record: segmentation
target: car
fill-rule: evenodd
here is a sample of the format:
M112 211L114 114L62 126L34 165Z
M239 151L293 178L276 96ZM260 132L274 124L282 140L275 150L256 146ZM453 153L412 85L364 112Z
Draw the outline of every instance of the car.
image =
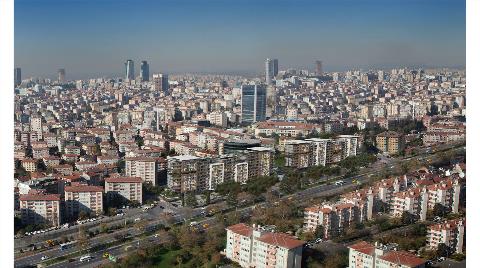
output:
M137 222L141 220L141 218L138 218L134 219L134 222Z
M92 258L93 260L93 257L89 255L85 255L85 256L80 257L79 261L82 262L86 262L84 261L89 262Z
M439 262L441 262L445 260L447 258L443 257L440 257L436 260Z
M159 237L159 234L155 234L154 237L157 238Z
M41 257L42 262L43 261L49 259L49 257L45 255Z
M103 255L103 258L109 258L110 256L111 255L107 252L103 253L102 257Z

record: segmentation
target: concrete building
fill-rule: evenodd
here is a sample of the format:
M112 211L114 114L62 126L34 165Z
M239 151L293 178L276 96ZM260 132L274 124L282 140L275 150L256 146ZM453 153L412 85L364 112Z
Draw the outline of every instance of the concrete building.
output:
M164 94L168 94L169 88L168 74L153 74L153 89L156 91L160 91L164 93Z
M396 247L387 245L377 244L373 245L364 241L362 241L349 246L349 264L348 268L393 268L391 267L400 268L424 268L426 261L415 256L415 255L405 251L397 251Z
M125 175L129 177L139 177L143 180L141 181L152 184L153 186L157 185L158 178L157 173L158 175L157 165L157 161L155 158L145 157L125 157Z
M405 139L404 135L396 132L388 131L389 132L384 132L377 135L376 138L376 145L379 150L385 153L387 153L393 155L401 153L404 150L405 146Z
M65 205L66 217L72 219L76 219L81 211L83 211L90 215L95 215L97 216L103 214L103 194L104 190L103 187L98 186L80 185L75 185L73 186L65 186Z
M441 223L428 226L427 237L427 247L432 250L436 250L441 243L442 243L449 247L456 253L464 253L464 248L463 250L465 239L465 219L461 219L459 220L452 220Z
M142 189L142 179L138 177L110 177L105 179L105 192L107 197L107 201L111 201L115 198L120 197L122 202L137 202L141 205L143 200Z
M228 118L226 114L226 113L219 111L214 111L214 112L207 114L206 120L207 119L213 125L220 126L218 127L226 128L227 126Z
M23 195L21 194L19 198L20 203L21 217L23 224L44 224L52 226L59 226L62 221L61 206L61 202L60 195L56 194L32 193Z
M227 233L227 244L224 252L227 258L237 263L242 267L263 267L282 268L286 267L293 268L301 268L302 251L304 242L297 239L289 235L281 233L276 233L256 225L251 227L242 223L226 227Z
M304 168L309 167L313 165L312 143L307 141L299 140L289 140L285 142L285 166L299 168Z

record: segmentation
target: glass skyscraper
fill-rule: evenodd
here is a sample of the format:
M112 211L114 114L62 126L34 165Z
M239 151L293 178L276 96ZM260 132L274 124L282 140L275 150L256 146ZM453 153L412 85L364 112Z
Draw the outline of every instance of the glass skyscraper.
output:
M22 80L21 79L21 68L15 68L14 71L14 80L15 86L16 86L20 85Z
M147 62L148 61L142 61L141 64L141 74L140 72L141 77L141 81L149 81L149 66Z
M125 78L128 80L133 80L135 79L134 74L134 64L133 60L127 60L125 63Z
M263 85L242 85L241 90L241 112L242 110L241 119L242 123L252 123L266 120L266 87Z

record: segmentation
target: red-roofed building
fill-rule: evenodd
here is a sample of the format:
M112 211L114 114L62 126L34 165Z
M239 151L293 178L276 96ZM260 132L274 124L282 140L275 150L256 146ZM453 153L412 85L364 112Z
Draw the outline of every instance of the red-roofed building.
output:
M227 243L225 251L226 257L237 263L242 267L292 267L292 268L301 267L302 251L304 242L297 239L293 236L281 233L276 233L255 225L251 227L243 223L240 223L235 225L227 227Z
M97 186L92 186L78 184L74 186L65 186L65 200L66 216L72 219L76 219L81 211L83 211L88 214L99 215L103 213L103 187Z
M349 246L349 264L348 268L424 268L426 261L408 252L402 251L397 251L396 248L387 245L377 244L373 245L364 241L362 241Z
M62 220L60 203L61 203L60 195L56 194L52 194L36 193L35 192L24 195L20 195L19 200L20 201L21 219L23 224L45 224L53 226L59 226Z
M433 250L437 249L439 244L442 243L446 245L452 249L457 253L463 253L463 248L465 236L465 218L460 220L452 220L437 224L431 225L428 227L427 242L427 247Z

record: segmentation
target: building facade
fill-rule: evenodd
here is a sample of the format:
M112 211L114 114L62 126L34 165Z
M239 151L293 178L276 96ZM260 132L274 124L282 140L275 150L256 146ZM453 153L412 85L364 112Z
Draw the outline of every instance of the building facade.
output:
M251 226L241 223L226 228L227 232L227 244L224 252L227 258L237 263L242 267L263 267L282 268L286 267L293 268L301 268L302 251L304 242L297 239L289 235L281 233L276 233L256 225Z

